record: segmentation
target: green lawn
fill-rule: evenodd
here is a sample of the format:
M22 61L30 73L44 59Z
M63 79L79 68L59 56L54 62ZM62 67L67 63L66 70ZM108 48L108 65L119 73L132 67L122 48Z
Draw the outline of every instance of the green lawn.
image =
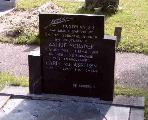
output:
M2 90L5 86L9 85L8 86L10 85L17 86L28 86L28 79L24 77L16 77L6 73L1 73L0 71L0 90Z
M120 44L118 48L119 50L128 51L134 51L148 53L148 13L147 15L148 7L148 0L120 0L120 5L122 8L123 9L116 14L106 20L106 32L107 34L111 34L113 32L114 28L114 26L122 26L123 30L122 35L122 39Z
M53 1L51 0L17 0L17 8L20 9L20 8L23 9L21 8L26 9L31 9L37 7L38 7L43 4L49 1Z
M121 26L123 30L122 33L122 38L120 43L117 49L121 51L134 52L139 52L148 53L148 35L147 37L148 31L148 13L147 15L148 7L148 0L120 0L120 6L122 9L117 13L116 14L109 17L108 16L106 17L105 26L105 34L113 35L115 26ZM54 2L63 8L63 11L61 12L72 13L90 13L92 12L81 10L78 9L85 4L81 3L75 3L73 2L65 4L65 2Z

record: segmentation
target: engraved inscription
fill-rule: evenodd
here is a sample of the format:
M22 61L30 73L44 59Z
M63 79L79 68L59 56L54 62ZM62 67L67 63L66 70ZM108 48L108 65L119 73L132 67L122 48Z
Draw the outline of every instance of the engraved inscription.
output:
M49 41L48 46L49 46L48 51L50 53L48 53L50 60L46 60L46 64L48 68L49 69L65 71L85 72L87 73L89 72L94 73L98 73L97 65L93 60L96 55L98 55L99 51L94 48L94 45L92 41L96 41L98 37L93 33L95 27L90 25L86 26L87 25L77 25L71 24L73 25L65 24L58 27L56 26L48 27L47 33L44 34L47 36L49 37L47 38L54 38ZM62 23L70 20L71 19L63 18L65 19L60 18L58 18L60 19L52 20L51 24L54 25Z
M68 17L60 17L62 18L53 19L49 25L44 27L44 29L46 29L51 26L53 25L62 24L60 23L65 23L73 19L74 18Z
M76 88L84 88L88 89L89 87L89 89L96 88L95 85L83 84L78 84L77 83L73 84L73 87Z

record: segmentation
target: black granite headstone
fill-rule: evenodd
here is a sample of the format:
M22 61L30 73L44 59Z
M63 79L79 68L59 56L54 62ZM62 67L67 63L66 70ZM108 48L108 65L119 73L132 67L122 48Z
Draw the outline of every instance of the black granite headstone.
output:
M43 92L45 93L60 94L82 96L86 96L97 97L101 99L108 100L113 100L114 80L114 73L115 51L115 40L104 39L104 16L94 15L77 15L55 14L40 14L39 17L40 45L40 50L42 61L41 60L42 65L41 66L42 72Z

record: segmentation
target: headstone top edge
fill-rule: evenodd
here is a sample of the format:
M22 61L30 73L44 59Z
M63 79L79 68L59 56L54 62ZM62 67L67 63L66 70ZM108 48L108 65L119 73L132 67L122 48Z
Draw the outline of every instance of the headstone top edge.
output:
M31 51L29 54L29 56L40 56L40 50L35 50L37 51Z
M110 40L117 41L117 36L104 35L104 38L102 39L106 40Z
M38 15L62 15L67 16L65 15L70 16L86 16L91 17L89 16L99 17L103 17L104 19L105 15L101 15L89 14L75 14L61 13L46 13L42 12Z

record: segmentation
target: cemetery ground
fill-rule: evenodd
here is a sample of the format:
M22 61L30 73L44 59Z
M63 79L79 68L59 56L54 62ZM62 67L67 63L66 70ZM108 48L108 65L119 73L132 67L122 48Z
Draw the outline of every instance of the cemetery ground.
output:
M105 34L107 34L112 35L114 31L114 27L117 26L122 26L123 30L122 31L122 38L120 43L118 47L116 48L118 51L131 52L147 53L148 51L148 40L147 36L148 26L148 16L147 12L148 8L148 1L146 0L134 0L130 1L126 0L121 0L120 2L120 6L118 7L122 8L122 9L118 11L114 16L114 14L110 16L108 15L106 16L105 27ZM17 10L11 13L7 16L1 18L0 30L0 32L2 28L6 30L8 30L7 31L6 35L4 31L2 32L4 36L8 36L3 38L1 34L1 41L6 42L22 44L39 44L38 33L38 12L36 8L49 0L42 0L38 1L32 0L32 1L31 5L29 0L19 0L17 3ZM50 0L53 3L48 6L48 11L44 8L39 11L54 13L58 12L63 13L94 13L93 11L89 11L82 9L84 2L74 2L54 0L55 1ZM12 19L16 17L19 19L15 20ZM15 28L12 29L12 26L15 26ZM102 13L95 13L98 14L104 14Z
M148 1L146 0L130 0L132 1L125 0L121 0L120 3L120 7L122 7L122 10L118 10L120 11L114 15L108 16L106 18L106 22L105 20L106 25L106 29L105 33L108 34L112 35L114 30L112 29L116 26L122 26L123 29L122 34L122 38L117 50L123 52L129 52L148 53L148 40L147 36L148 26L148 16L147 12L148 8ZM13 19L12 21L8 21L7 16L3 18L4 17L0 18L0 19L11 23L12 26L16 25L16 29L9 29L10 25L8 28L10 31L6 33L1 34L1 38L0 41L2 42L6 42L20 44L39 44L38 31L38 22L37 18L38 12L35 13L36 9L36 8L49 0L32 0L32 4L31 5L29 0L18 0L17 6L17 10L14 11L14 13L12 12L13 17L16 16L14 17L19 16L22 20L24 14L28 13L28 15L33 13L34 11L34 20L29 24L29 28L28 25L22 21L21 22L20 26L17 26L18 23L13 23ZM53 0L54 2L50 8L51 12L73 13L95 13L92 11L87 11L80 8L85 4L82 2L69 2ZM115 90L115 94L117 95L138 96L145 96L145 119L148 119L148 90L146 89L127 87L116 86ZM16 77L12 75L10 75L6 73L0 73L0 88L2 89L5 85L24 86L28 86L28 78L22 77ZM26 16L29 22L33 16ZM7 23L1 22L0 27L3 23L4 25ZM25 13L21 16L18 15L22 13ZM35 8L35 9L32 10L32 8ZM9 14L7 15L11 17ZM26 25L26 27L22 26ZM34 25L32 24L35 23Z

